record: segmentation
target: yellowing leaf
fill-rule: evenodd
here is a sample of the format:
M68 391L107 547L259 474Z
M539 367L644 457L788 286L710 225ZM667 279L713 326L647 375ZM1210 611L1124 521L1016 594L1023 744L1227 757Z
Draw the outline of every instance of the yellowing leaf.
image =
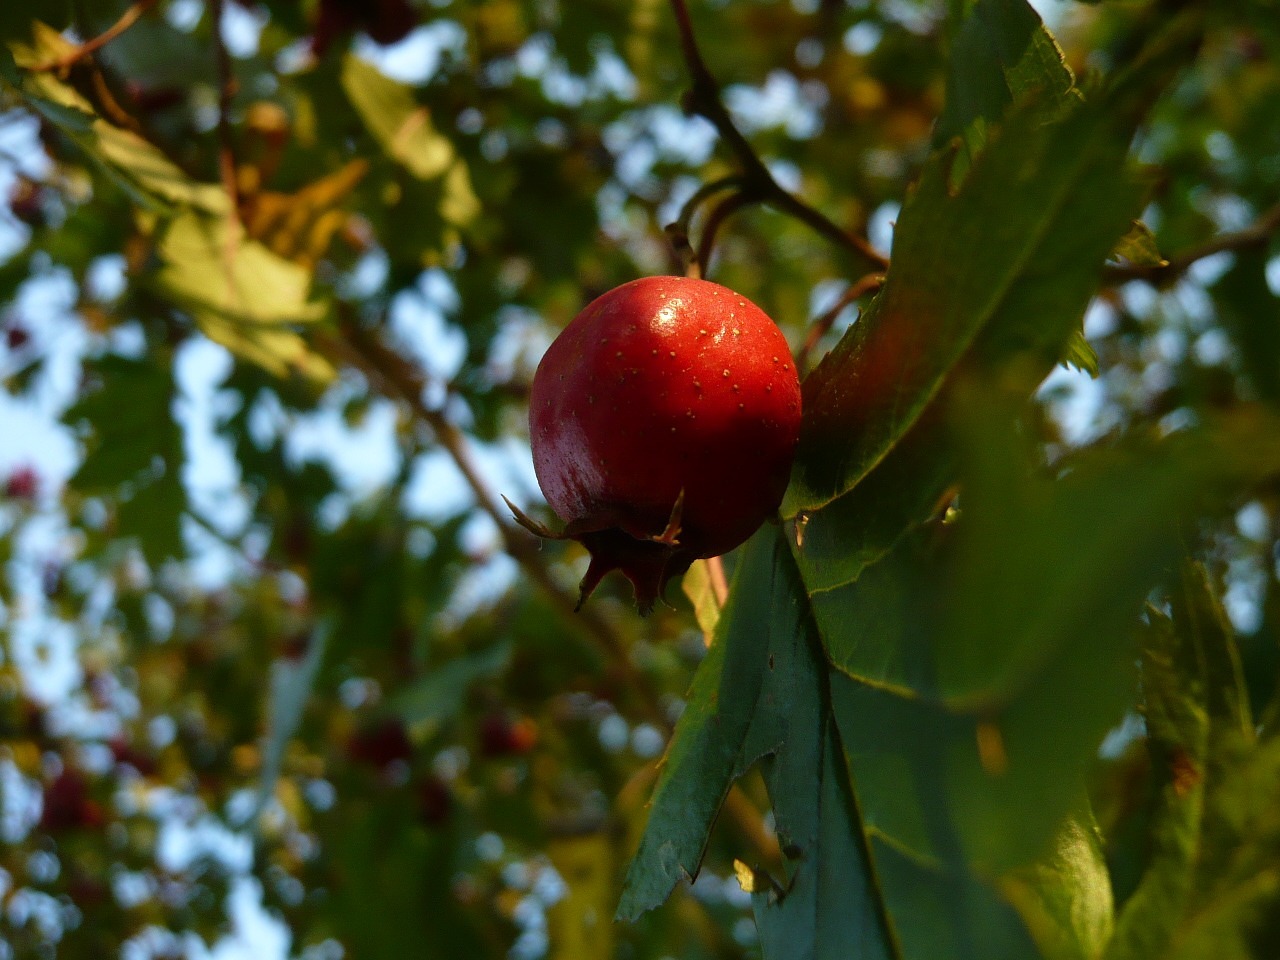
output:
M326 313L326 304L310 298L311 272L279 256L260 243L235 234L228 219L186 212L161 227L156 249L162 263L153 280L158 292L191 314L204 333L233 352L282 378L296 372L311 380L327 381L335 375L326 360L311 353L292 326L319 321Z
M581 836L556 837L549 842L547 852L556 870L567 884L567 895L553 906L548 915L552 960L575 960L579 958L610 957L614 955L614 927L611 916L613 903L616 866L613 841L607 832L601 831Z
M264 191L246 198L244 218L249 239L261 242L277 255L309 268L324 254L334 234L346 220L346 214L340 206L368 171L368 161L356 158L337 171L309 184L293 194Z
M715 595L705 560L698 560L693 563L682 579L682 590L693 605L696 619L699 627L708 639L713 636L720 616L720 605Z
M1168 262L1159 252L1155 238L1148 227L1142 221L1134 220L1131 229L1117 244L1113 252L1113 258L1122 259L1136 266L1165 266Z
M48 63L67 53L72 47L60 34L42 23L35 23L33 46L13 44L14 61L20 69L18 90L32 106L58 127L140 205L157 212L171 212L174 205L197 207L210 213L226 213L229 208L229 199L219 185L195 181L152 144L133 131L113 124L96 115L92 103L50 71L31 72L31 68Z
M387 77L372 65L350 54L344 61L341 80L343 88L370 132L388 154L399 162L416 177L427 180L443 175L455 159L455 152L449 140L434 129L428 108L417 103L410 88Z
M370 132L386 152L416 178L425 181L439 180L440 192L437 211L443 220L456 226L466 225L478 215L481 206L472 186L469 171L449 140L433 126L429 109L417 102L410 88L387 77L374 67L354 56L348 56L343 65L341 83L352 104Z

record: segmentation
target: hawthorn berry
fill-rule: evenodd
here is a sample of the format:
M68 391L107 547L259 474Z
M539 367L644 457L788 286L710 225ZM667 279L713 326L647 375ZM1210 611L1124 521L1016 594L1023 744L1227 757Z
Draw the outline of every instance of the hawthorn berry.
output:
M4 491L6 497L19 500L34 501L38 495L40 482L39 474L33 466L23 465L14 469L5 480Z
M347 745L347 753L352 760L382 769L393 763L411 760L415 751L403 722L396 718L386 718L358 730L350 739Z
M44 790L41 816L39 825L41 830L54 833L77 828L94 828L102 826L105 819L101 807L89 796L90 790L88 780L78 770L64 769Z
M8 350L16 352L24 348L31 340L31 334L25 327L18 323L12 322L4 328L5 342Z
M592 560L580 587L584 601L606 573L617 568L632 581L640 610L647 613L670 579L684 572L694 560L723 554L742 543L776 510L787 485L800 428L801 402L799 379L784 336L763 310L728 288L700 279L664 276L634 280L601 295L580 312L550 346L535 372L530 399L531 444L537 478L550 506L567 526L556 535L512 508L521 523L539 535L577 539L589 550Z
M484 717L479 727L480 753L487 757L520 756L527 754L536 746L538 738L537 724L531 719L526 717L511 718L502 712L495 712Z
M336 38L357 29L362 29L377 43L383 45L393 44L405 38L418 24L418 14L406 0L321 0L316 14L312 39L312 50L318 56L322 55Z

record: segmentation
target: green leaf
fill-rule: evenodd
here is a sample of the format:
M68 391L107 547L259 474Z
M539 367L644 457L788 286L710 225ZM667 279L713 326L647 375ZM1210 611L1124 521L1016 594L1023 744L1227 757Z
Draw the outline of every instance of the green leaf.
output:
M976 120L999 121L1011 104L1031 94L1040 94L1038 101L1050 116L1078 97L1074 89L1074 78L1054 38L1043 25L1036 11L1023 0L976 0L965 13L953 39L947 81L946 106L935 127L934 144L941 145L954 137L965 137Z
M993 887L975 877L955 846L954 824L948 821L958 813L941 779L957 764L977 759L972 739L955 735L962 723L892 693L862 684L834 671L831 675L831 701L879 887L902 957L914 960L932 957L1029 958L1038 956L1023 922Z
M16 87L30 105L63 131L93 161L140 206L157 213L172 213L176 207L195 207L210 213L226 213L231 206L225 192L219 185L196 182L152 144L134 132L115 125L97 116L91 103L71 86L49 71L32 71L28 68L52 62L73 48L60 34L43 24L36 24L33 45L13 45L14 60L20 69Z
M912 855L1003 872L1039 858L1083 791L1085 777L1103 734L1118 720L1133 690L1131 637L1143 601L1178 551L1177 522L1245 476L1263 476L1280 466L1270 435L1275 426L1256 422L1229 445L1205 444L1208 434L1173 439L1162 445L1090 451L1058 465L1061 476L1035 478L1034 454L1017 439L1014 414L981 395L971 409L985 412L959 446L966 451L958 522L929 524L910 534L851 583L812 593L813 610L831 663L855 683L845 698L841 732L858 788L859 804L871 823ZM931 797L920 790L915 764L935 770ZM936 818L948 823L954 835L929 828Z
M344 59L341 79L343 88L363 121L385 152L399 162L416 177L427 180L442 176L455 160L455 153L450 141L436 130L432 123L429 110L416 102L411 88L387 77L371 64L349 53Z
M1141 220L1135 220L1130 230L1119 242L1113 252L1113 258L1122 259L1136 266L1164 266L1169 262L1161 256L1154 236L1148 227Z
M1145 875L1123 910L1107 960L1144 960L1159 957L1261 957L1258 939L1268 937L1268 921L1280 904L1280 812L1280 740L1257 743L1238 654L1227 620L1202 566L1184 562L1170 617L1150 609L1142 654L1144 702L1151 764L1160 777L1158 801L1152 824L1152 848Z
M469 687L477 681L496 674L505 668L510 660L512 649L511 641L504 641L478 653L453 659L432 670L419 680L402 689L391 698L387 707L410 725L432 725L437 724L457 714L463 705Z
M980 341L987 360L1027 350L1046 357L1040 376L1057 360L1085 308L1108 252L1130 222L1140 194L1123 169L1130 128L1104 103L1078 106L1059 122L1046 122L1035 102L1016 108L981 154L954 196L949 185L950 151L933 157L904 207L895 234L894 260L884 288L867 312L804 382L806 422L792 482L783 506L785 517L815 511L860 483L919 420L959 364ZM1039 379L1027 369L1026 380Z
M1087 808L1067 819L1055 839L1050 855L1038 863L1007 874L1000 881L1001 890L1022 916L1046 960L1100 956L1112 934L1114 914L1111 883L1096 824Z
M1071 332L1062 360L1063 364L1085 372L1091 377L1096 379L1100 372L1098 355L1085 336L1082 329Z
M772 888L755 893L753 904L765 960L827 960L852 954L870 960L897 957L850 789L847 771L827 702L827 670L811 620L773 638L768 661L769 666L743 757L743 765L764 755L762 768L775 816L779 840L789 871L780 893ZM788 587L797 597L803 592L796 568L787 562Z
M64 415L65 423L88 428L84 460L69 482L71 487L85 496L103 496L116 505L117 534L137 538L147 559L155 565L170 557L182 555L181 516L187 504L181 478L184 455L182 432L170 413L176 388L169 368L152 362L109 356L95 362L90 373L102 383L86 393Z
M206 336L276 376L285 378L296 372L309 379L324 382L334 375L326 360L310 352L293 327L323 319L327 305L310 297L311 273L303 267L277 255L258 242L246 240L227 218L209 217L190 210L158 227L157 249L161 263L151 280L157 292L191 315Z
M1280 404L1280 299L1271 290L1266 279L1268 251L1260 248L1236 252L1235 263L1212 288L1214 302L1224 325L1230 333L1239 349L1240 361L1249 380L1259 397L1273 404Z
M712 647L698 670L688 700L666 754L662 774L654 792L648 824L628 873L617 913L618 919L632 920L663 902L679 880L695 876L716 814L735 777L767 667L767 651L773 634L790 630L795 619L794 602L779 586L779 567L786 555L775 528L767 525L746 544L735 571L730 599L721 615Z
M353 55L348 55L343 62L341 83L349 99L369 131L385 152L419 180L440 182L436 210L446 222L459 226L467 225L479 214L480 206L472 187L469 171L450 140L434 127L429 109L417 102L411 89L383 75L377 68Z
M262 742L262 771L253 809L247 821L258 825L259 816L273 797L282 772L286 748L299 727L334 627L332 619L322 619L313 629L303 657L297 658L282 658L272 665L269 689L267 731Z

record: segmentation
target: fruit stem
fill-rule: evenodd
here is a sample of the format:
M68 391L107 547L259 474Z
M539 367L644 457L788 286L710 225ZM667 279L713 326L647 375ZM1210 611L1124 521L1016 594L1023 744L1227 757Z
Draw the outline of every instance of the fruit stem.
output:
M742 166L742 192L799 220L833 242L853 250L879 270L886 270L890 261L874 249L867 240L843 228L780 186L736 125L721 100L719 84L707 67L698 46L685 0L670 0L680 37L681 47L690 76L691 87L683 102L687 112L700 115L709 120Z

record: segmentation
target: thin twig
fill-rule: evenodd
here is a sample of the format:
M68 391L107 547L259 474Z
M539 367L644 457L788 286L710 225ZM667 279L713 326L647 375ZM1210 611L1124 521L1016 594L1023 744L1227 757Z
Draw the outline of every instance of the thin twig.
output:
M702 277L705 264L694 252L690 242L690 236L692 220L698 209L713 196L724 191L742 187L742 177L734 173L701 185L683 205L675 221L666 226L665 230L681 268L686 276L698 279Z
M209 9L212 22L212 30L219 85L219 97L217 127L219 176L229 202L227 233L224 252L224 265L229 297L238 298L239 292L235 277L235 260L243 229L240 211L240 196L232 131L230 121L231 104L237 88L231 60L222 31L224 0L211 0Z
M708 269L711 256L717 233L725 221L734 213L757 200L755 196L744 191L740 191L732 194L717 204L708 215L703 225L702 230L693 264L697 266L700 275L705 275Z
M1158 286L1166 285L1179 277L1198 261L1218 253L1247 249L1264 245L1280 230L1280 202L1269 209L1250 226L1237 232L1223 234L1199 246L1190 249L1169 259L1163 264L1143 265L1135 264L1111 265L1106 270L1105 277L1109 282L1118 283L1134 280L1140 280Z
M850 285L833 306L814 320L810 327L804 342L797 354L796 360L797 368L804 370L814 349L821 340L830 330L839 314L851 304L867 294L878 291L883 285L886 278L882 273L872 273L864 276Z
M705 562L709 581L713 596L718 607L723 608L728 598L729 588L721 555L708 558Z
M90 55L125 32L137 22L147 10L156 5L157 0L138 0L127 9L114 24L97 36L81 44L55 60L30 67L31 72L53 72L64 73L78 61Z
M739 131L721 100L719 84L706 66L698 46L685 0L671 0L683 54L690 76L691 86L683 103L687 111L701 116L710 121L742 167L743 192L801 221L832 242L852 250L878 270L888 268L888 260L873 248L866 239L843 228L818 211L784 189L775 179L744 135Z
M230 123L231 102L236 92L236 83L230 57L222 31L223 9L224 0L211 0L210 11L219 84L219 100L217 130L219 145L219 169L222 182L231 202L231 223L233 235L239 223L239 190L236 173L235 154Z

